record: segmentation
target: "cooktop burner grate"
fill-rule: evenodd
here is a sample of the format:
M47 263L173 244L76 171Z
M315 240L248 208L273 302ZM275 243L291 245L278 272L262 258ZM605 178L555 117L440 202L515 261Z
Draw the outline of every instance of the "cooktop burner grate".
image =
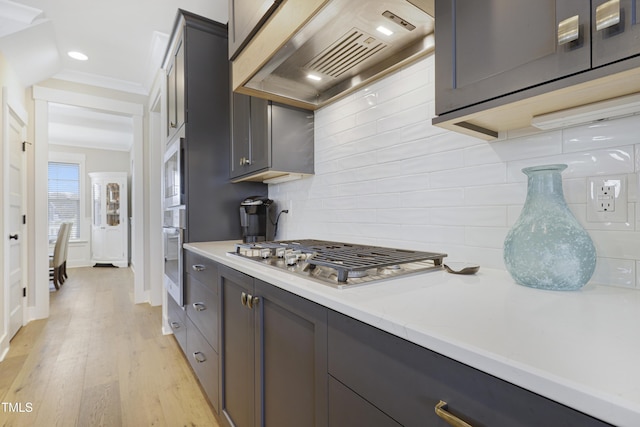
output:
M306 255L305 262L313 267L320 266L331 268L336 271L338 283L346 283L350 277L358 277L368 270L375 269L394 268L399 265L430 260L434 266L441 266L446 254L429 252L424 252L409 250L317 240L291 240L287 241L281 241L238 244L235 253L250 257L257 257L254 251L266 250L275 251L283 248L289 251L296 251ZM270 253L269 256L275 256L277 253Z

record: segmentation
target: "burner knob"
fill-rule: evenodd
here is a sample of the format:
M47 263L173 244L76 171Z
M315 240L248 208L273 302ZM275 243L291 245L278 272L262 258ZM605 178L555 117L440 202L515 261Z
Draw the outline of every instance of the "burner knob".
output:
M284 258L285 256L286 249L284 248L276 248L276 257L279 258Z
M297 264L298 259L298 255L294 253L287 253L285 257L286 264L289 266L293 266Z
M271 256L271 249L266 248L260 250L260 254L261 258L266 259L270 258Z

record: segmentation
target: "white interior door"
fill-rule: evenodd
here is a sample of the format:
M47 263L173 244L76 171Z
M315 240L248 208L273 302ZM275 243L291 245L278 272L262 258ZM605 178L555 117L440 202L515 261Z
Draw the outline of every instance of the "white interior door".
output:
M9 141L8 181L8 208L5 212L9 215L7 222L8 226L8 258L6 269L8 275L9 299L9 337L12 338L23 325L24 317L24 275L23 268L26 251L25 226L23 222L24 206L26 161L23 149L26 133L26 123L8 106Z

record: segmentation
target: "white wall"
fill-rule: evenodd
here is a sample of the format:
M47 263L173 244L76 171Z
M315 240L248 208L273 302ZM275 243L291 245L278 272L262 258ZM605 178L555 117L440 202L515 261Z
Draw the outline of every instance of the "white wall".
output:
M510 132L508 140L490 143L431 126L434 113L434 57L430 56L403 70L316 112L315 119L315 176L308 179L269 186L269 193L281 209L290 209L290 214L281 216L277 239L318 238L449 253L449 260L477 262L482 266L503 269L502 249L505 236L519 215L526 196L526 178L520 171L525 166L564 162L570 166L563 174L564 192L571 209L593 238L598 254L598 263L592 282L640 288L640 220L637 214L637 191L640 166L640 115L562 130L519 136L517 132ZM627 223L586 223L587 177L604 174L625 174L629 185L628 219Z

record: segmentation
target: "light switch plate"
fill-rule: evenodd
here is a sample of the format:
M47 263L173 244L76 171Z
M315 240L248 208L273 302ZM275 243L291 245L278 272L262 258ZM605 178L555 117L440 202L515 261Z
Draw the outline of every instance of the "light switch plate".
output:
M628 205L626 175L602 175L604 176L587 177L587 221L603 223L610 222L622 223L627 222L627 215Z

